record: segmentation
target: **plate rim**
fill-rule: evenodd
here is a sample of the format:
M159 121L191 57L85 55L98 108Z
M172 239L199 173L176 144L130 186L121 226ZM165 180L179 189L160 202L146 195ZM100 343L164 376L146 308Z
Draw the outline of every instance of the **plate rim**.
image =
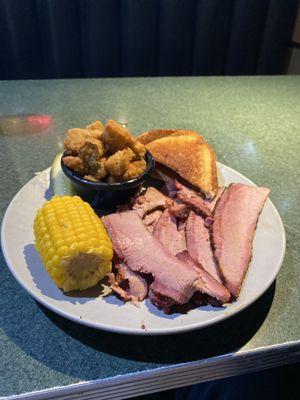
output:
M277 263L277 267L269 278L263 289L255 295L252 299L231 312L221 314L208 321L202 321L185 326L166 328L157 328L148 330L139 328L116 327L112 325L91 322L88 320L75 316L56 307L42 297L37 294L20 278L16 272L12 262L4 246L5 240L4 230L10 209L13 205L14 201L31 183L35 179L37 174L24 184L13 197L6 209L1 226L1 247L5 262L12 275L24 290L38 302L55 313L69 320L91 328L120 334L135 335L162 335L177 334L207 327L229 318L237 314L248 307L252 304L265 293L274 281L281 268L284 258L286 250L286 235L284 225L281 217L276 207L270 198L267 199L276 215L280 225L280 231L282 235L282 251L279 259ZM252 186L257 186L255 183L241 173L223 163L217 162L218 167L224 167L245 180ZM39 173L51 173L51 167L49 167Z

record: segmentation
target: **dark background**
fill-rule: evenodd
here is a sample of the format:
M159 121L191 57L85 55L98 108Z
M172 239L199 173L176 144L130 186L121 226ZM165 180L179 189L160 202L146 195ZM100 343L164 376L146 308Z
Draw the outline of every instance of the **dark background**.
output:
M208 75L235 75L282 74L286 72L293 28L296 16L299 0L0 0L0 79L78 78L83 77Z

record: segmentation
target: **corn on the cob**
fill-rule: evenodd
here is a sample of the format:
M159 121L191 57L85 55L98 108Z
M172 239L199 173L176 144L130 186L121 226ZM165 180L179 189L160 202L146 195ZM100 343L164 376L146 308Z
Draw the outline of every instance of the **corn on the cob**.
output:
M37 212L34 223L35 245L49 274L58 287L65 291L82 290L94 286L108 274L111 272L111 262L113 255L112 244L100 219L95 213L90 205L77 196L54 196L50 201L46 202L42 208Z

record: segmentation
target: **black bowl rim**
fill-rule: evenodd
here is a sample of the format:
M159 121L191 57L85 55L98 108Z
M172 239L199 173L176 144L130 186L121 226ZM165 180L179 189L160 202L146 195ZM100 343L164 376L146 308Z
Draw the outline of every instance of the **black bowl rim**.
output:
M62 170L67 177L72 181L76 183L92 190L110 190L114 191L119 190L123 190L129 188L133 188L143 183L146 178L146 175L150 174L154 170L155 166L155 162L153 157L151 153L146 148L146 153L145 157L147 166L146 170L140 175L136 178L132 179L128 181L111 183L105 182L93 182L85 179L81 177L75 173L63 163L63 158L68 155L64 152L61 158L61 166Z

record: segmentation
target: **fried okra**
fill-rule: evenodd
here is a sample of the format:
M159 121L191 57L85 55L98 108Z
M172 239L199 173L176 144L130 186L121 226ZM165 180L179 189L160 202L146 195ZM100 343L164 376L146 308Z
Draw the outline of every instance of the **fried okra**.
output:
M65 156L63 160L65 165L79 175L83 175L87 173L87 170L85 165L83 161L80 157L76 156Z
M126 128L120 125L116 122L110 119L105 126L105 129L103 133L103 142L106 150L110 153L114 153L120 150L122 150L128 147L132 149L136 156L140 158L144 156L146 151L145 146L134 139Z
M96 182L98 181L119 182L135 178L146 170L146 163L144 158L146 150L144 146L133 138L128 130L113 120L109 120L105 127L99 120L87 125L85 129L77 128L69 129L64 142L66 155L63 159L65 165L81 176L88 180Z
M125 148L124 150L120 150L115 153L109 157L106 161L105 165L106 169L110 175L117 177L119 176L122 177L129 167L130 161L134 159L135 155L131 149L129 148Z
M126 171L123 176L123 180L130 180L135 178L142 174L146 169L146 162L144 159L140 159L142 160L135 161L131 163Z

